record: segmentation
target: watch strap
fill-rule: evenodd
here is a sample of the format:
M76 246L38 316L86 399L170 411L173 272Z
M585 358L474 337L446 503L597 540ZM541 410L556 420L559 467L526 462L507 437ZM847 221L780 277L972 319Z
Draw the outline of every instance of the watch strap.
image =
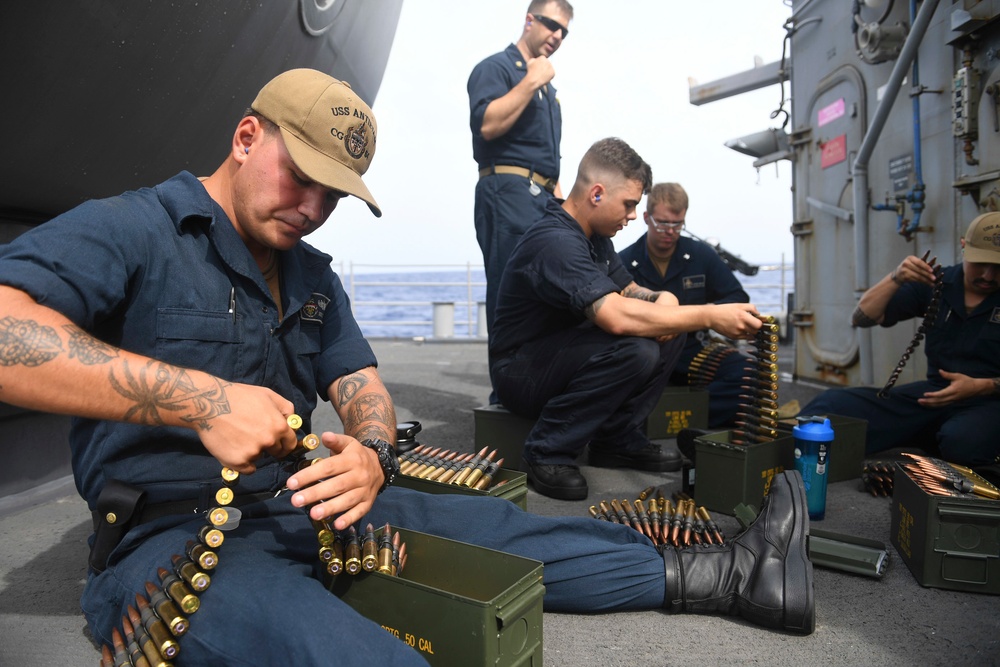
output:
M372 438L361 441L362 445L376 452L384 475L384 482L377 493L381 493L392 484L399 473L399 464L394 448L391 444L384 440L376 438Z

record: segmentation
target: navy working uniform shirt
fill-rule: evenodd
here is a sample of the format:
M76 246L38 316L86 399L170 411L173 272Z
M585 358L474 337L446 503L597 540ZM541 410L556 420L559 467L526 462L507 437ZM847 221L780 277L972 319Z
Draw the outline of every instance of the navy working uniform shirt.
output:
M702 242L688 237L679 237L675 250L664 276L660 275L648 254L647 235L645 234L634 243L619 253L622 263L632 275L637 285L656 291L669 291L677 297L680 305L701 305L711 303L746 303L751 300L739 282L714 249ZM689 333L681 361L684 368L702 346L698 336Z
M265 386L293 402L297 412L307 417L336 378L377 363L352 316L347 295L330 266L331 258L303 242L281 255L281 287L285 317L282 321L263 276L229 219L194 176L185 172L157 186L87 203L23 235L0 251L0 282L21 289L107 343L181 367L202 370L228 381ZM194 430L176 427L158 427L75 418L71 435L74 472L80 493L92 507L107 478L116 478L145 487L150 502L195 498L218 486L219 463L203 447ZM242 476L236 493L252 493L281 487L289 472L265 453L254 475ZM132 381L144 387L153 382L152 373L135 367ZM235 309L230 310L231 294L235 296Z
M935 322L926 332L925 348L928 368L927 380L938 386L945 386L949 383L938 374L940 370L965 374L975 378L1000 377L1000 292L992 293L970 313L966 312L964 301L964 267L960 264L944 269L941 302ZM901 286L893 296L886 309L882 326L889 327L900 321L916 317L922 318L930 302L932 293L931 287L920 283L908 282Z
M552 199L548 204L545 217L530 228L521 238L509 260L501 282L495 329L490 340L490 356L496 359L515 350L522 344L577 326L586 320L585 309L599 298L613 292L619 292L632 282L632 277L622 265L610 238L594 236L588 240L579 224L562 208L560 200Z
M969 313L965 307L963 265L945 267L939 308L933 323L926 328L924 341L927 364L927 379L894 386L886 399L880 398L876 387L854 387L830 389L819 394L803 407L802 415L844 415L866 420L866 455L896 447L921 447L946 460L970 466L994 463L1000 451L1000 423L996 418L997 395L976 396L933 408L924 407L917 402L928 392L940 390L950 383L939 374L942 370L964 374L974 378L1000 377L1000 292L991 294ZM906 319L923 318L932 298L932 287L909 281L900 287L887 304L882 325L888 327Z
M493 101L504 96L525 78L527 71L526 63L516 45L511 44L502 52L493 55L480 62L471 73L467 86L470 103L470 123L473 141L473 156L480 168L498 164L523 167L554 180L558 180L560 160L559 150L561 138L561 113L555 87L550 83L535 93L531 101L507 133L488 142L480 134L487 106Z

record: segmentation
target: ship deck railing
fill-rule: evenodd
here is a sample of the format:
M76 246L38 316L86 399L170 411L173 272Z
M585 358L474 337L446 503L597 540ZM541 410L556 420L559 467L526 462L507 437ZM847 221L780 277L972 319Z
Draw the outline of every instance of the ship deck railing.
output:
M368 338L396 337L385 331L397 331L399 337L423 337L455 339L485 340L487 335L485 299L486 284L483 264L470 262L451 264L383 264L342 261L335 264L349 294L355 318ZM762 314L775 316L784 332L787 319L788 298L793 284L787 277L794 267L782 256L779 262L760 264L758 274L775 274L775 282L755 282L741 281L751 300ZM441 292L441 298L407 298L415 289L423 289L426 293ZM386 310L399 307L414 316L400 318L386 317ZM448 296L447 290L460 287L461 297ZM408 280L387 280L385 276L409 276ZM454 275L443 278L442 274L462 274L464 278L456 280ZM390 298L377 298L387 292ZM776 290L778 295L776 300L773 295Z

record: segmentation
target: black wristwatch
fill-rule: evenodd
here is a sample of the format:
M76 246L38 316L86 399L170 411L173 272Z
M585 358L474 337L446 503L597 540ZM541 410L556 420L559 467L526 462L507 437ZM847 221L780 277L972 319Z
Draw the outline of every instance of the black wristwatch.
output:
M395 450L391 444L381 439L367 439L361 442L361 444L373 450L377 453L380 465L382 469L385 479L384 483L377 493L381 493L393 483L400 470L398 459L396 455Z

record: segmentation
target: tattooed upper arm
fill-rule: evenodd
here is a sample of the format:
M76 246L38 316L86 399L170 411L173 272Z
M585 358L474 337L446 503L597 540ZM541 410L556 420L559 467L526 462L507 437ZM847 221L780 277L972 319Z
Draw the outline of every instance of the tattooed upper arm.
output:
M628 298L633 298L643 300L650 302L655 302L659 296L660 293L632 283L621 292L622 295Z
M602 296L590 304L584 311L584 313L588 320L595 321L598 310L602 307L606 299L606 296Z
M337 388L337 393L336 400L338 405L345 405L349 402L369 383L369 379L361 372L356 372L340 379Z
M869 328L877 325L879 323L874 319L873 319L864 312L859 305L852 315L852 325L856 327L865 328Z

